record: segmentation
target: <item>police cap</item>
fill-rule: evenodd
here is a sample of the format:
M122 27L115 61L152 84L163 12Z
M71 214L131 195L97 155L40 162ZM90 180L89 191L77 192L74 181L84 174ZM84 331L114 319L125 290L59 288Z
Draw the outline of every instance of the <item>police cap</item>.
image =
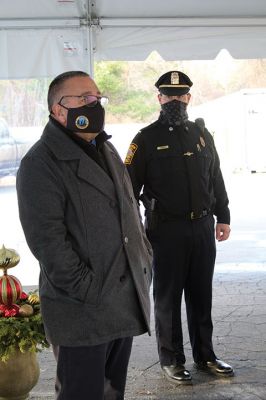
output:
M190 88L193 84L192 82L187 75L179 71L169 71L161 76L155 84L156 88L157 87L161 94L164 94L170 96L181 95L185 94L189 92Z

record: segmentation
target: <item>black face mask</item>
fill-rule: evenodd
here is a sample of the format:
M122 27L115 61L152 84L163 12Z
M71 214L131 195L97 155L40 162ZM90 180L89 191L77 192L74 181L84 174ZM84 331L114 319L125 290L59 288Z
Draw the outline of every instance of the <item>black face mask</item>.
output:
M163 121L170 124L171 125L179 125L183 124L188 121L187 107L187 103L177 100L173 100L171 101L161 105L162 112L161 114Z
M95 106L89 107L85 105L80 107L74 108L67 108L68 112L67 119L67 124L66 128L73 132L96 133L102 132L104 128L105 116L105 110L98 101Z

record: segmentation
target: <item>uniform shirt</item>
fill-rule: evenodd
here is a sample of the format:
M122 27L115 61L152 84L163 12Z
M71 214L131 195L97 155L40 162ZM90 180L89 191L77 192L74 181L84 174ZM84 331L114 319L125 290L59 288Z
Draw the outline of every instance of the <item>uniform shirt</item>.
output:
M228 206L228 199L221 171L219 158L211 135L207 130L203 133L195 123L189 121L184 125L177 126L166 124L160 119L141 130L135 137L130 146L125 162L131 178L136 199L139 201L141 190L150 198L156 199L156 208L159 214L170 217L188 217L192 211L199 213L205 210L212 212L217 216L217 222L221 223L230 224L230 214Z

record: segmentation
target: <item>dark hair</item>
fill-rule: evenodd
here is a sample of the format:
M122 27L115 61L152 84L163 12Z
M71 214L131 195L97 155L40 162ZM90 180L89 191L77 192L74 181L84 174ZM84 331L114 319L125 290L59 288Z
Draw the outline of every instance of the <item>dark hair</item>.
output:
M65 82L66 81L74 77L81 76L89 77L89 74L85 72L81 71L69 71L63 73L59 75L55 78L53 80L50 84L49 86L47 98L49 112L51 112L52 107L55 102L56 102L56 98L58 93L62 88Z

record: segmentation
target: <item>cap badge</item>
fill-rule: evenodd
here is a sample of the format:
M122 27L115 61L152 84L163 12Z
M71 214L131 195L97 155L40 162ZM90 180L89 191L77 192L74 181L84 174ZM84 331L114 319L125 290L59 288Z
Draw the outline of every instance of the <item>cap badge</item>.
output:
M89 125L89 121L87 117L81 115L76 118L75 124L77 128L82 129L86 129Z
M171 84L174 85L178 85L179 83L179 76L178 72L172 72L171 75Z

